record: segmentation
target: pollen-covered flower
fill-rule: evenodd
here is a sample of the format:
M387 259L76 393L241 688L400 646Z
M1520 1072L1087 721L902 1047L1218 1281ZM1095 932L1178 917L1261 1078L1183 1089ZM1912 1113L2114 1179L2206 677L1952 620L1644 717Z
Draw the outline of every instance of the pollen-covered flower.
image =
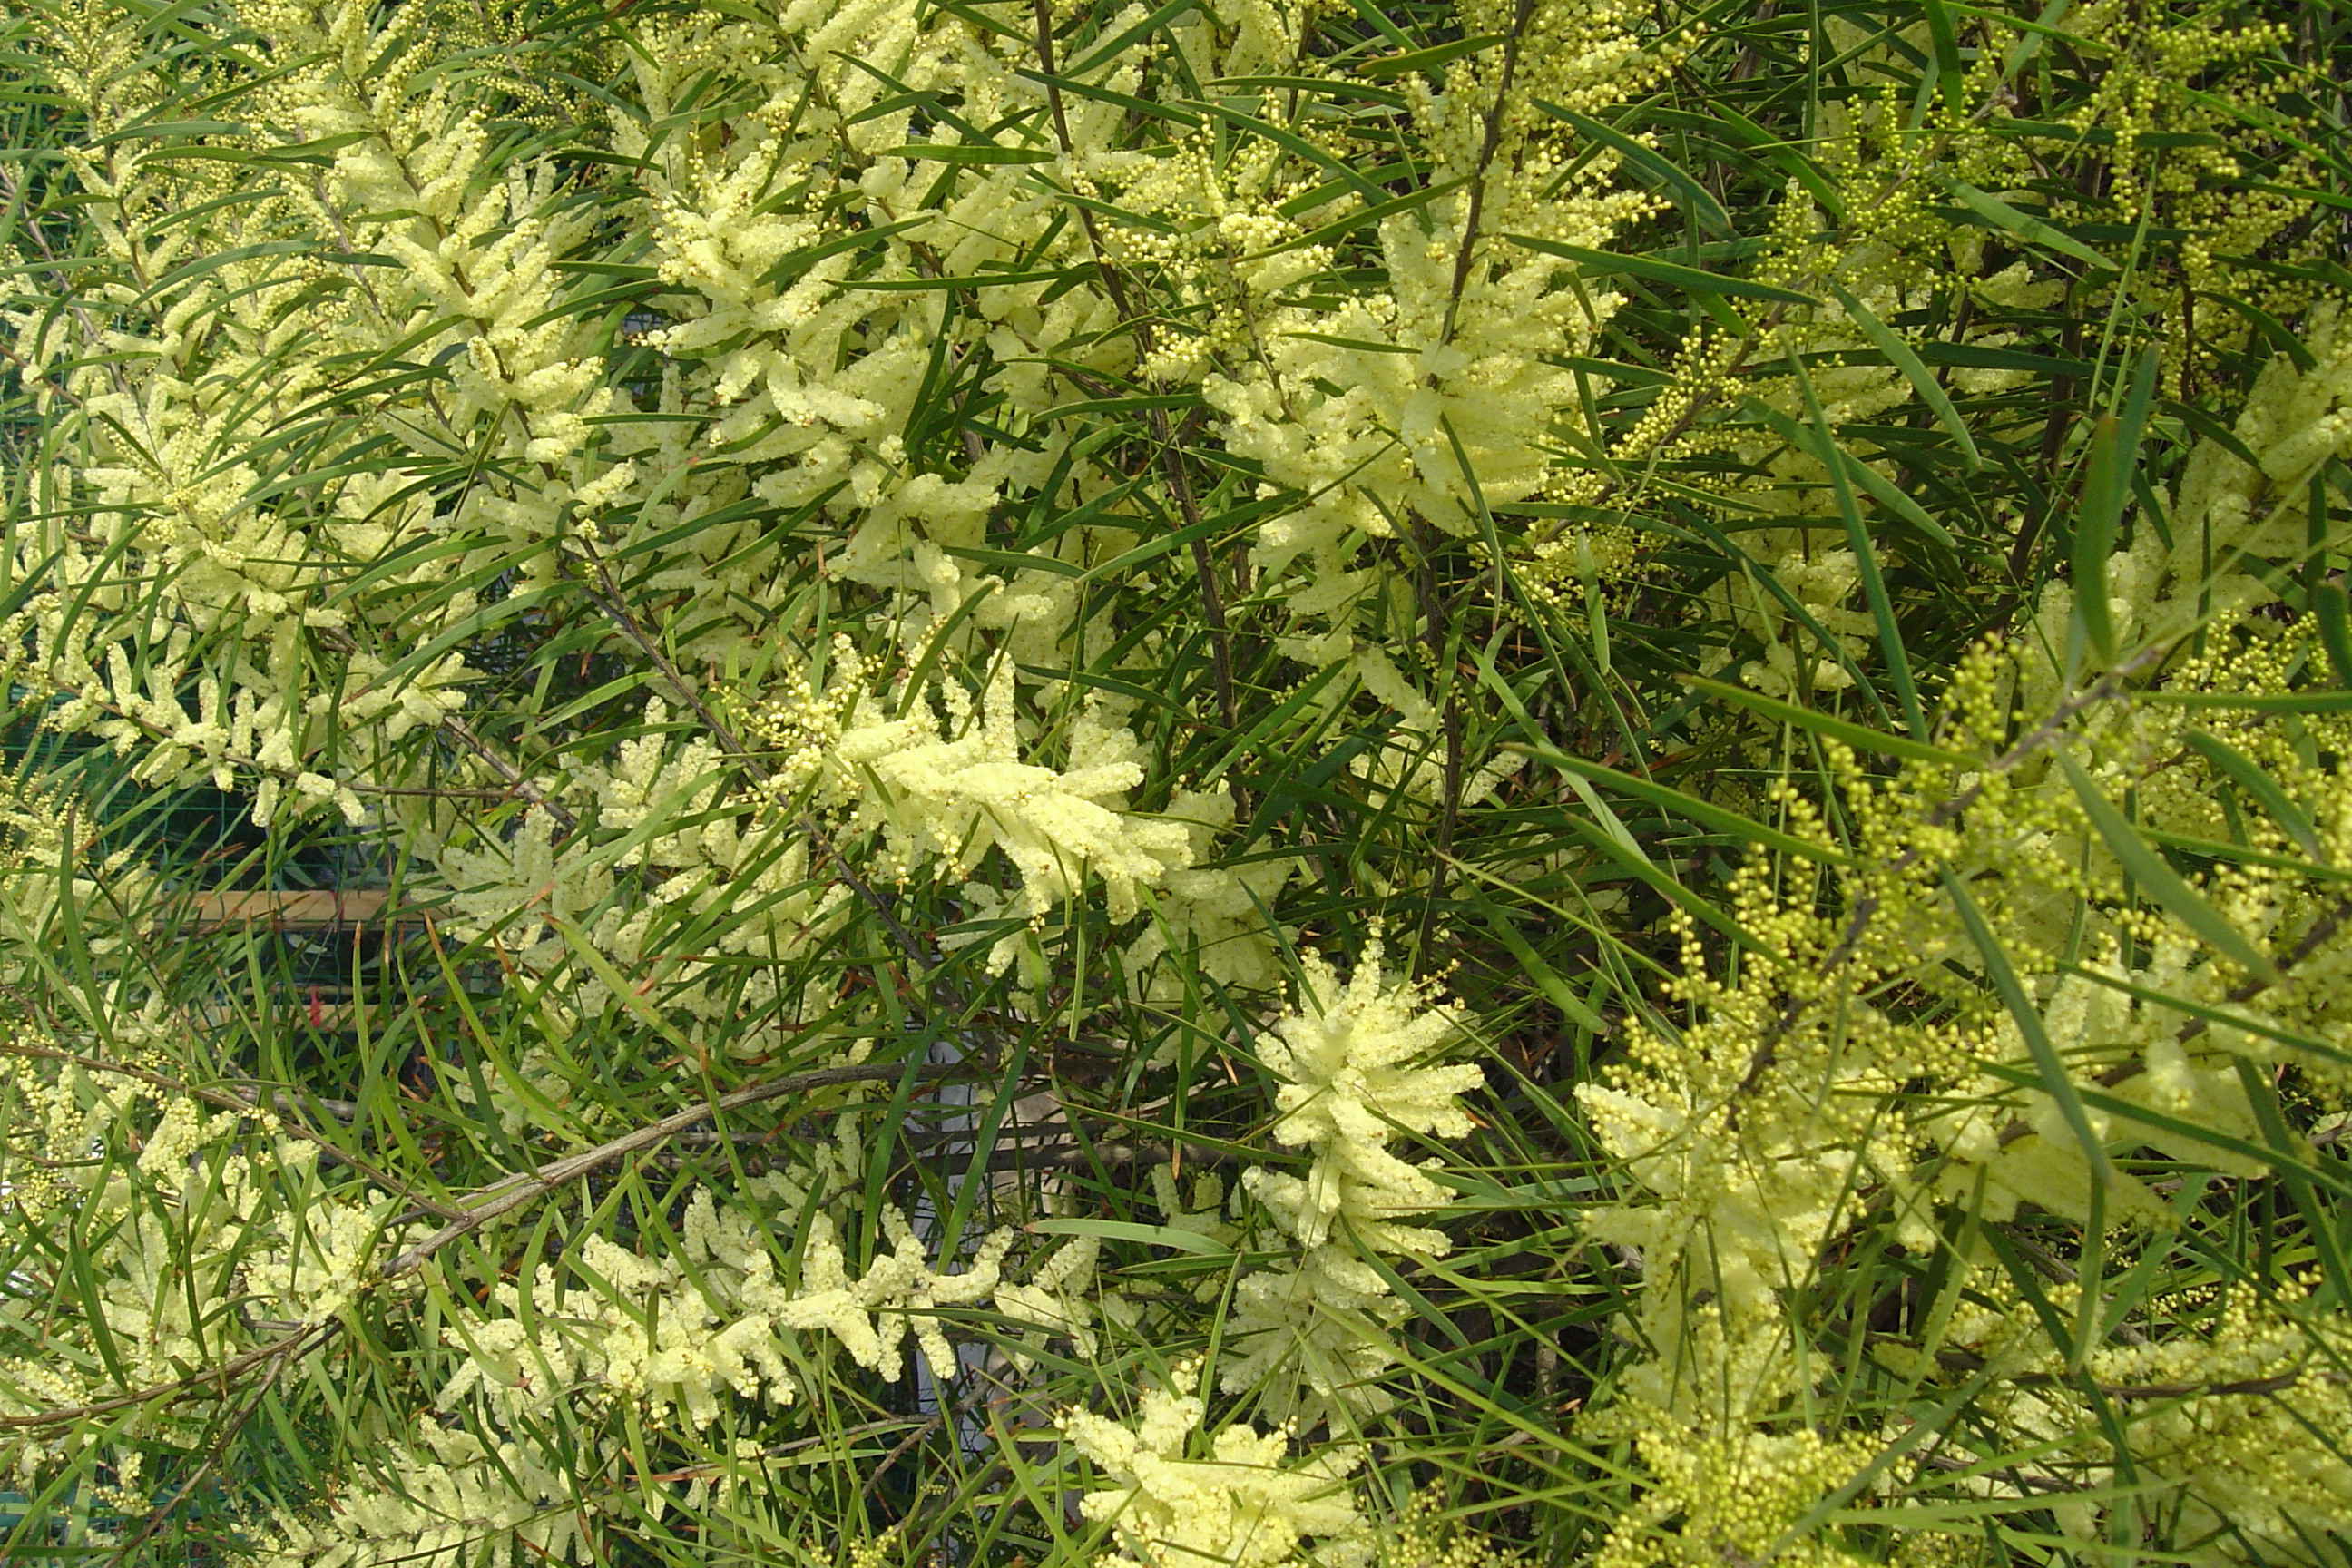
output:
M1320 1538L1312 1557L1327 1568L1351 1568L1367 1561L1372 1544L1345 1484L1354 1460L1329 1447L1296 1464L1286 1463L1290 1434L1283 1427L1265 1434L1243 1424L1229 1425L1202 1445L1199 1440L1206 1405L1196 1394L1198 1363L1175 1367L1166 1386L1143 1393L1133 1428L1083 1410L1068 1411L1060 1423L1073 1447L1118 1484L1086 1495L1080 1506L1087 1518L1112 1522L1120 1550L1099 1562L1099 1568L1192 1568L1207 1563L1255 1568L1290 1561L1307 1538Z
M1345 984L1320 956L1304 957L1300 1002L1257 1041L1260 1059L1285 1085L1276 1092L1274 1136L1281 1142L1311 1146L1314 1163L1305 1179L1257 1170L1244 1175L1249 1188L1304 1247L1320 1246L1343 1216L1366 1246L1387 1251L1443 1251L1444 1238L1431 1230L1397 1226L1398 1218L1442 1205L1447 1194L1422 1170L1388 1151L1400 1134L1463 1135L1472 1124L1456 1098L1484 1081L1476 1065L1422 1066L1424 1057L1460 1036L1463 1017L1453 1005L1429 1003L1420 984L1383 972L1381 944L1373 942Z

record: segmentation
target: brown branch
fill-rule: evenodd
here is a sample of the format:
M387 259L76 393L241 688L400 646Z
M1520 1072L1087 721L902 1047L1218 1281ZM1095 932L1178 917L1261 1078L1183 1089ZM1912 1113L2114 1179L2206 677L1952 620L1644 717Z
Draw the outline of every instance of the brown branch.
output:
M899 1080L911 1071L917 1081L936 1082L969 1073L964 1063L910 1068L897 1065L854 1066L814 1069L752 1085L681 1110L592 1148L515 1174L469 1194L472 1201L457 1205L460 1215L381 1268L378 1279L389 1282L418 1270L441 1247L500 1216L530 1205L604 1164L652 1147L720 1113L809 1089L856 1082ZM396 1216L390 1224L405 1223L414 1214Z
M340 1331L340 1321L303 1326L300 1330L212 1367L167 1383L150 1385L111 1398L81 1405L56 1408L29 1415L0 1416L0 1429L22 1430L66 1425L160 1401L173 1401L204 1388L216 1388L225 1395L230 1382L254 1367L307 1352L314 1339L321 1345Z
M911 1069L899 1065L874 1065L814 1069L746 1087L637 1129L588 1151L562 1158L476 1191L472 1205L417 1205L387 1222L387 1229L427 1213L455 1213L451 1222L379 1268L375 1282L389 1283L418 1270L443 1247L500 1216L522 1208L603 1164L650 1147L719 1113L807 1089L853 1082L898 1080ZM0 1431L62 1426L163 1400L173 1400L209 1387L226 1394L230 1383L254 1368L318 1348L341 1331L341 1320L311 1324L200 1372L103 1400L22 1415L0 1416ZM918 1081L934 1082L958 1076L967 1069L958 1066L912 1068ZM32 1055L62 1055L2 1047Z
M560 552L560 558L583 563L593 574L593 581L581 584L590 597L654 666L678 700L688 705L725 750L758 779L766 779L769 770L748 752L730 728L705 702L698 688L691 684L633 614L609 566L589 540L580 537L578 555Z
M237 1436L249 1422L284 1371L289 1358L276 1358L252 1394L213 1443L203 1463L178 1486L165 1501L151 1510L139 1527L116 1547L106 1561L105 1568L117 1568L129 1561L217 1470Z
M2274 1394L2294 1386L2304 1379L2302 1370L2267 1376L2213 1383L2183 1382L2137 1384L2088 1384L2105 1397L2129 1400L2151 1400L2209 1396L2242 1396ZM2081 1388L2086 1386L2078 1379L2048 1373L2023 1373L2005 1380L2019 1387ZM1981 1356L1959 1348L1937 1352L1937 1363L1950 1370L1967 1373L1981 1372L1987 1363ZM2344 1381L2342 1374L2321 1374L2321 1381L2338 1383Z
M1461 237L1454 265L1451 289L1438 339L1441 344L1451 342L1457 325L1459 312L1472 273L1488 173L1500 146L1508 99L1519 59L1525 33L1537 7L1535 0L1518 0L1508 37L1506 41L1494 100L1483 117L1481 144L1471 180ZM1433 386L1437 378L1433 374L1426 379Z
M1213 671L1220 713L1228 731L1237 726L1238 710L1234 681L1231 637L1221 591L1205 539L1193 538L1191 552L1206 622L1210 629ZM1081 205L1076 214L1094 258L1097 276L1146 360L1154 348L1150 323L1136 311L1124 282L1109 258L1094 212ZM1145 418L1179 512L1189 530L1203 521L1164 408L1146 408ZM1065 159L1075 152L1057 78L1050 0L1034 0L1034 26L1041 68L1056 139Z
M2252 976L2226 994L2227 1002L2242 1004L2291 977L2291 972L2315 953L2321 945L2341 929L2347 920L2352 920L2352 898L2347 898L2314 922L2292 952L2276 962L2277 978ZM2147 1069L2142 1058L2134 1056L2105 1069L2095 1080L2102 1089L2113 1089L2143 1074ZM2002 1149L2039 1131L2020 1119L2005 1125L1996 1138ZM2212 1026L2200 1017L2185 1022L2175 1033L2175 1041L2184 1044L2206 1033Z

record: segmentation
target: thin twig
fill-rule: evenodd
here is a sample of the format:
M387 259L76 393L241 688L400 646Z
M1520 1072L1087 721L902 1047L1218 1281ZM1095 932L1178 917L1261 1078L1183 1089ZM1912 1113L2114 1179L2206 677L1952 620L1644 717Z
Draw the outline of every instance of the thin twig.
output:
M159 1531L201 1485L217 1470L236 1437L249 1422L291 1358L280 1357L271 1363L269 1370L211 1447L203 1464L180 1485L167 1500L150 1511L138 1529L108 1557L106 1568L117 1568L132 1558L132 1554Z
M719 1114L810 1089L856 1082L903 1080L910 1072L918 1082L933 1082L968 1075L971 1069L965 1063L933 1067L888 1065L854 1066L814 1069L745 1087L640 1127L591 1149L548 1163L530 1172L517 1173L475 1192L460 1208L461 1215L385 1264L378 1272L380 1280L394 1280L418 1270L438 1249L502 1215L526 1206L601 1166L657 1144ZM413 1214L395 1216L388 1225L398 1225L416 1216Z
M76 1406L58 1407L28 1415L0 1416L0 1429L33 1429L73 1424L96 1416L161 1402L171 1402L204 1388L216 1388L225 1394L232 1382L256 1366L308 1352L340 1332L341 1319L304 1325L297 1331L216 1365L169 1382L150 1385L107 1399Z
M1207 542L1195 533L1190 549L1211 642L1213 670L1220 715L1229 731L1238 726L1230 628ZM1150 324L1134 308L1125 282L1109 258L1094 212L1079 205L1076 215L1093 254L1097 275L1146 361L1154 349ZM1146 423L1185 529L1196 529L1203 520L1165 409L1150 406L1144 411ZM1051 117L1059 148L1066 160L1076 153L1057 79L1050 0L1033 0L1035 35Z

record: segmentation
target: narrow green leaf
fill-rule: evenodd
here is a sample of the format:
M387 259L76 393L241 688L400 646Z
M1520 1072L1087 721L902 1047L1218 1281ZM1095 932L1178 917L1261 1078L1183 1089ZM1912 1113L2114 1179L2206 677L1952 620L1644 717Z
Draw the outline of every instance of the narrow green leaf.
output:
M1377 57L1355 66L1355 73L1376 79L1384 79L1425 71L1468 55L1484 51L1507 40L1506 34L1479 35L1394 56Z
M2217 952L2250 973L2273 984L2282 977L2274 963L2174 870L2139 835L2131 823L2109 802L2063 745L2054 753L2098 835L2140 889L2208 942Z
M1091 264L1079 268L1050 268L1012 272L989 272L950 277L880 279L844 279L839 286L847 291L917 292L1014 286L1066 280L1076 272L1092 273Z
M2166 416L2181 420L2204 439L2212 441L2249 468L2260 468L2260 459L2231 430L2210 413L2188 403L2166 400L2158 405Z
M1310 331L1297 331L1279 333L1279 337L1314 341L1357 352L1383 353L1408 356L1418 356L1423 350L1408 344L1392 344L1347 338Z
M1468 182L1467 175L1455 179L1434 183L1404 195L1369 205L1288 240L1246 257L1244 260L1255 260L1314 245L1326 244L1344 237L1398 213L1413 210ZM1314 337L1312 332L1298 332L1286 335Z
M246 135L249 128L244 124L229 121L199 120L164 122L143 122L91 137L89 143L96 148L127 141L173 136Z
M1372 0L1349 0L1349 6L1362 20L1401 49L1410 51L1420 47L1419 43L1398 26L1397 22L1385 14L1385 9Z
M1804 397L1808 414L1822 448L1832 455L1828 463L1833 491L1874 623L1891 682L1895 685L1906 725L1915 740L1925 741L1927 728L1907 653L1873 543L1864 526L1847 479L1847 469L1862 467L1843 461L1810 376L1792 347L1788 357Z
M920 216L847 232L803 250L790 252L777 261L759 280L763 288L782 289L817 261L839 253L881 243L890 237L931 220Z
M2318 713L2352 711L2352 690L2311 689L2277 693L2181 692L2158 689L2139 694L2139 700L2171 706L2254 712Z
M1600 275L1617 274L1640 278L1695 294L1758 299L1776 302L1811 305L1821 303L1817 299L1784 288L1722 275L1648 257L1608 253L1533 237L1508 234L1503 237L1529 249L1577 262L1588 271Z
M1759 941L1727 914L1685 887L1635 849L1630 849L1601 825L1571 815L1564 819L1564 826L1574 835L1671 904L1704 922L1734 945L1759 948Z
M1961 368L2020 370L2040 376L2088 376L2095 368L2090 362L2027 352L1937 340L1920 344L1917 351L1927 363Z
M1089 1217L1043 1219L1030 1222L1025 1228L1034 1234L1087 1237L1168 1247L1205 1256L1231 1258L1234 1248L1192 1230Z
M2280 1107L2277 1087L2266 1069L2240 1055L2232 1064L2269 1148L2268 1160L2304 1217L2305 1233L2321 1263L2325 1280L2339 1302L2352 1298L2352 1268L2344 1254L2340 1209L2324 1200L2305 1175L2303 1156L2309 1147L2286 1123Z
M1392 195L1352 164L1289 129L1219 104L1195 101L1189 106L1263 137L1318 167L1322 167L1357 190L1370 205L1378 205Z
M2283 1028L2246 1010L2212 1006L2153 987L2140 985L2090 965L2066 964L2062 972L2091 984L2126 994L2147 1005L2177 1013L2207 1026L2237 1030L2269 1039L2334 1063L2352 1063L2352 1056L2310 1037Z
M1929 27L1936 79L1948 109L1957 114L1959 110L1964 75L1956 25L1949 6L1941 0L1921 0Z
M1965 452L1969 469L1981 468L1983 460L1969 428L1941 385L1911 346L1840 284L1831 279L1825 286L1872 344L1903 373L1916 393Z
M2158 351L2152 345L2143 351L2135 364L2132 378L2118 414L2121 423L2121 437L2126 447L2136 449L2144 435L2147 420L2155 405L2160 362Z
M2098 1182L2113 1171L2103 1145L2092 1129L2081 1095L2046 1032L2041 1012L2024 988L2000 943L1960 878L1948 870L1942 875L1942 883L1973 945L1978 949L1988 979L2018 1028L2035 1067L2038 1083L2057 1105Z
M1717 100L1710 106L1717 124L1732 132L1736 140L1796 180L1808 191L1833 222L1843 222L1845 187L1809 156L1801 145L1766 131L1727 101Z
M1606 124L1567 109L1538 100L1538 107L1571 125L1581 135L1615 151L1629 163L1654 180L1676 190L1702 226L1720 239L1737 237L1737 225L1714 195L1697 179L1644 144Z
M696 1046L683 1036L647 1002L635 984L624 976L598 949L591 937L572 921L551 911L546 918L558 929L567 948L594 973L626 1011L677 1050L691 1058L697 1051Z
M2308 598L2314 589L2327 580L2327 561L2329 540L2329 511L2324 464L2312 471L2308 480L2306 505L2306 552L2302 564L2302 580Z
M1557 768L1632 795L1687 820L1772 850L1823 864L1851 865L1850 858L1833 847L1803 840L1651 780L1625 773L1594 762L1568 755L1546 744L1505 742L1502 749L1524 752Z
M2337 583L2323 582L2312 588L2311 599L2320 639L2338 685L2352 689L2352 605L2348 605L2346 589Z
M1014 70L1014 75L1073 95L1125 108L1143 120L1160 120L1190 127L1199 126L1201 117L1190 111L1108 89L1085 84L1066 76L1057 76L1025 68Z
M2210 734L2191 731L2184 736L2185 742L2250 795L2315 862L2326 860L2311 819L2291 799L2281 785L2253 762Z
M2076 614L2089 645L2103 668L2113 664L2116 653L2105 569L2116 544L2122 511L2138 465L2139 443L2154 397L2158 366L2158 352L2151 346L2139 356L2119 413L2101 417L2094 433L2072 547L2072 567Z
M1328 99L1376 102L1391 109L1403 110L1410 101L1404 94L1394 89L1332 77L1254 73L1213 79L1202 85L1215 89L1256 89L1314 94Z
M2316 368L2316 361L2300 333L2289 327L2272 313L2233 294L2200 293L2199 298L2221 304L2244 318L2277 352L2284 353L2298 370L2308 372Z
M2242 844L2213 840L2142 826L2142 835L2152 843L2207 858L2234 860L2273 868L2316 879L2344 881L2352 880L2352 871L2324 866L2290 857L2256 850Z
M1081 60L1065 63L1061 74L1072 78L1082 77L1100 66L1110 62L1132 45L1163 27L1197 5L1200 0L1170 0L1164 5L1108 39L1097 41Z
M320 248L310 240L290 239L261 242L201 255L159 278L138 296L135 303L142 305L195 279L238 262L270 257L309 253Z
M1056 405L1046 416L1056 419L1108 415L1121 416L1153 409L1193 408L1202 406L1202 398L1197 391L1091 399Z
M1745 405L1792 446L1811 455L1826 466L1843 472L1849 483L1857 485L1878 504L1909 524L1934 546L1958 553L1958 541L1916 501L1868 465L1855 459L1832 440L1824 440L1811 428L1794 420L1756 397L1744 398Z
M1778 575L1740 548L1731 536L1707 521L1704 514L1693 510L1683 521L1744 575L1752 588L1777 600L1793 622L1813 638L1824 657L1835 660L1885 723L1891 727L1895 721L1864 668Z
M1957 200L1997 227L2022 238L2108 271L2120 272L2122 268L2097 251L2049 224L1969 184L1946 176L1933 176L1938 184Z
M874 155L965 165L1025 164L1050 162L1059 154L1049 149L1007 147L991 143L956 143L952 144L910 144L880 149Z
M2077 510L2071 543L2071 575L2074 618L2102 671L2113 665L2116 654L2105 567L2113 549L2127 458L2121 453L2120 421L2113 415L2099 416L2091 443L2082 500Z
M1112 578L1158 556L1198 541L1210 539L1238 525L1241 515L1255 515L1265 508L1255 506L1237 509L1233 512L1216 514L1139 543L1118 556L1084 570L1079 580L1090 583Z
M1969 767L1972 760L1916 739L1893 734L1779 700L1743 687L1684 674L1676 679L1692 689L1748 709L1766 718L1800 727L1841 742L1857 750L1945 766Z
M1475 900L1486 912L1486 923L1543 994L1568 1020L1597 1036L1611 1033L1608 1024L1584 1003L1516 928L1505 911L1482 900Z

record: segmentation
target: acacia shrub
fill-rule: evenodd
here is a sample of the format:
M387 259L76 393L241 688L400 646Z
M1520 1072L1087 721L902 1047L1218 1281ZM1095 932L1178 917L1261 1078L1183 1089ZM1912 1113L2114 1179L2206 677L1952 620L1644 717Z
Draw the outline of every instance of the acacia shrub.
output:
M7 11L5 662L19 712L152 792L236 795L258 844L245 871L93 834L83 779L29 767L5 810L0 1445L22 1499L10 1546L283 1564L855 1562L1756 1564L2135 1557L2235 1563L2336 1561L2351 1533L2344 1157L2352 638L2340 573L2352 433L2341 14L2169 0L1706 5L933 0L539 4L58 0ZM326 842L390 885L334 995L216 899Z

